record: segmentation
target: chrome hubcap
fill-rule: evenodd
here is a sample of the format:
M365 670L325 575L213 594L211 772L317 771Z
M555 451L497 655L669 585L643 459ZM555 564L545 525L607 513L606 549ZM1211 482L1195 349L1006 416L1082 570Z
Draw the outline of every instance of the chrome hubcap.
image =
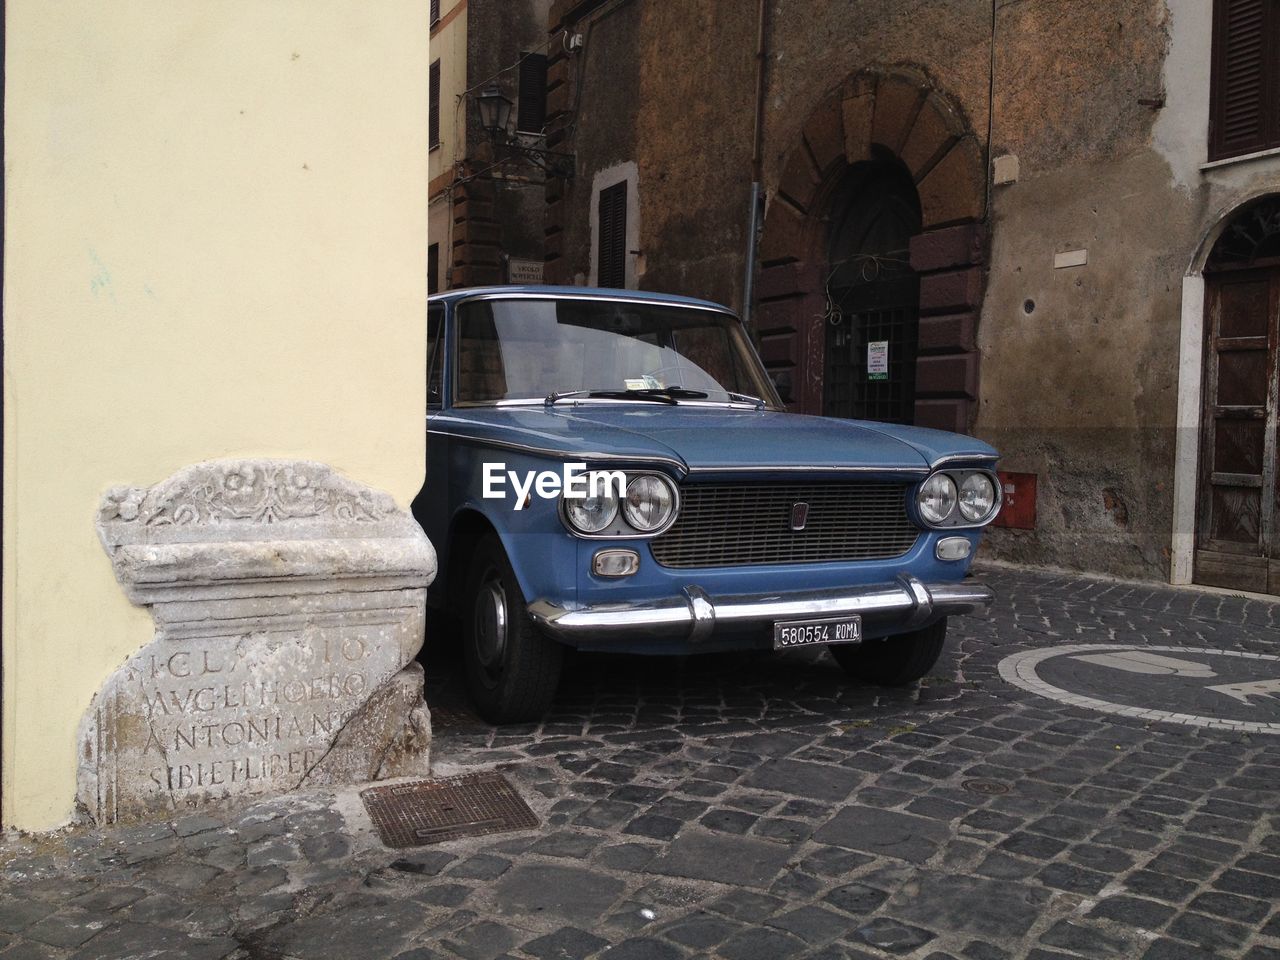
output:
M478 592L475 610L475 638L476 652L480 662L491 673L500 667L507 645L507 601L501 582L494 578L486 581Z

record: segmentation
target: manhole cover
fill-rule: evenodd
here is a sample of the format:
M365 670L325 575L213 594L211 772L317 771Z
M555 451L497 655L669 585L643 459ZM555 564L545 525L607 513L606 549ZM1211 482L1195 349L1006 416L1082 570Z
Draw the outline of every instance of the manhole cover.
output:
M976 794L986 796L996 796L1008 794L1010 790L1009 785L999 781L987 779L969 779L962 782L963 789Z
M479 773L464 776L372 787L361 793L362 800L385 845L394 848L428 845L462 837L533 828L539 825L538 819L505 778L495 773Z

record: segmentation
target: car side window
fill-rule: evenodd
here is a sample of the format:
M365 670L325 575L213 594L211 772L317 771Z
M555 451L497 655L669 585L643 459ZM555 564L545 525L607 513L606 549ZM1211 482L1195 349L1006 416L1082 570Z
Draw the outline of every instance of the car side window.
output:
M438 309L429 310L427 328L427 405L429 409L439 409L442 405L442 383L443 353L441 341L443 333L443 311Z

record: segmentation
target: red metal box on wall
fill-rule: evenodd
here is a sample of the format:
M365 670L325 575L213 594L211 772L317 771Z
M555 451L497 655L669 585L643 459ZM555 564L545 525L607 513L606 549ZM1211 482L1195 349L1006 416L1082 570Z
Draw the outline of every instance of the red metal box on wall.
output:
M998 476L1000 481L1003 501L1001 510L991 526L1021 529L1034 529L1036 520L1037 474L1017 473L999 471Z

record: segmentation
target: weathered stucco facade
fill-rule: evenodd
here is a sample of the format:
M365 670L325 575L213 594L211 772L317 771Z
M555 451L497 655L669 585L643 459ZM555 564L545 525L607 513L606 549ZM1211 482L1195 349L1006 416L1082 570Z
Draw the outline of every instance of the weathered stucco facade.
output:
M455 213L452 184L457 175L457 165L466 154L468 115L461 107L467 85L467 54L469 15L467 0L441 0L438 9L439 18L430 24L428 48L429 117L428 150L429 239L428 250L428 283L431 290L448 287L452 261L453 226Z
M831 351L833 253L830 235L849 173L868 160L910 175L918 215L906 259L919 286L919 329L913 362L914 422L975 433L1002 449L1004 470L1037 476L1035 527L992 530L987 549L994 556L1145 578L1190 580L1199 455L1204 297L1199 271L1226 217L1251 199L1280 190L1280 158L1270 155L1207 166L1212 4L1193 0L1144 0L976 3L960 0L921 3L767 0L759 170L766 199L750 315L766 362L801 411L830 412L824 350ZM596 268L591 224L605 172L634 168L637 218L627 274L640 287L708 297L743 308L753 170L758 27L756 5L698 0L599 2L559 0L550 13L549 137L576 157L577 176L547 188L547 274L550 281L587 282Z
M517 129L522 88L522 61L528 53L541 58L547 45L546 24L551 0L455 0L442 4L441 18L432 30L431 58L440 62L441 90L440 94L441 142L432 152L430 244L437 248L437 279L440 289L504 282L519 276L519 266L540 263L543 255L544 177L538 166L502 144L495 144L479 122L477 96L495 89L514 103L508 132L514 146L538 146L542 137Z

